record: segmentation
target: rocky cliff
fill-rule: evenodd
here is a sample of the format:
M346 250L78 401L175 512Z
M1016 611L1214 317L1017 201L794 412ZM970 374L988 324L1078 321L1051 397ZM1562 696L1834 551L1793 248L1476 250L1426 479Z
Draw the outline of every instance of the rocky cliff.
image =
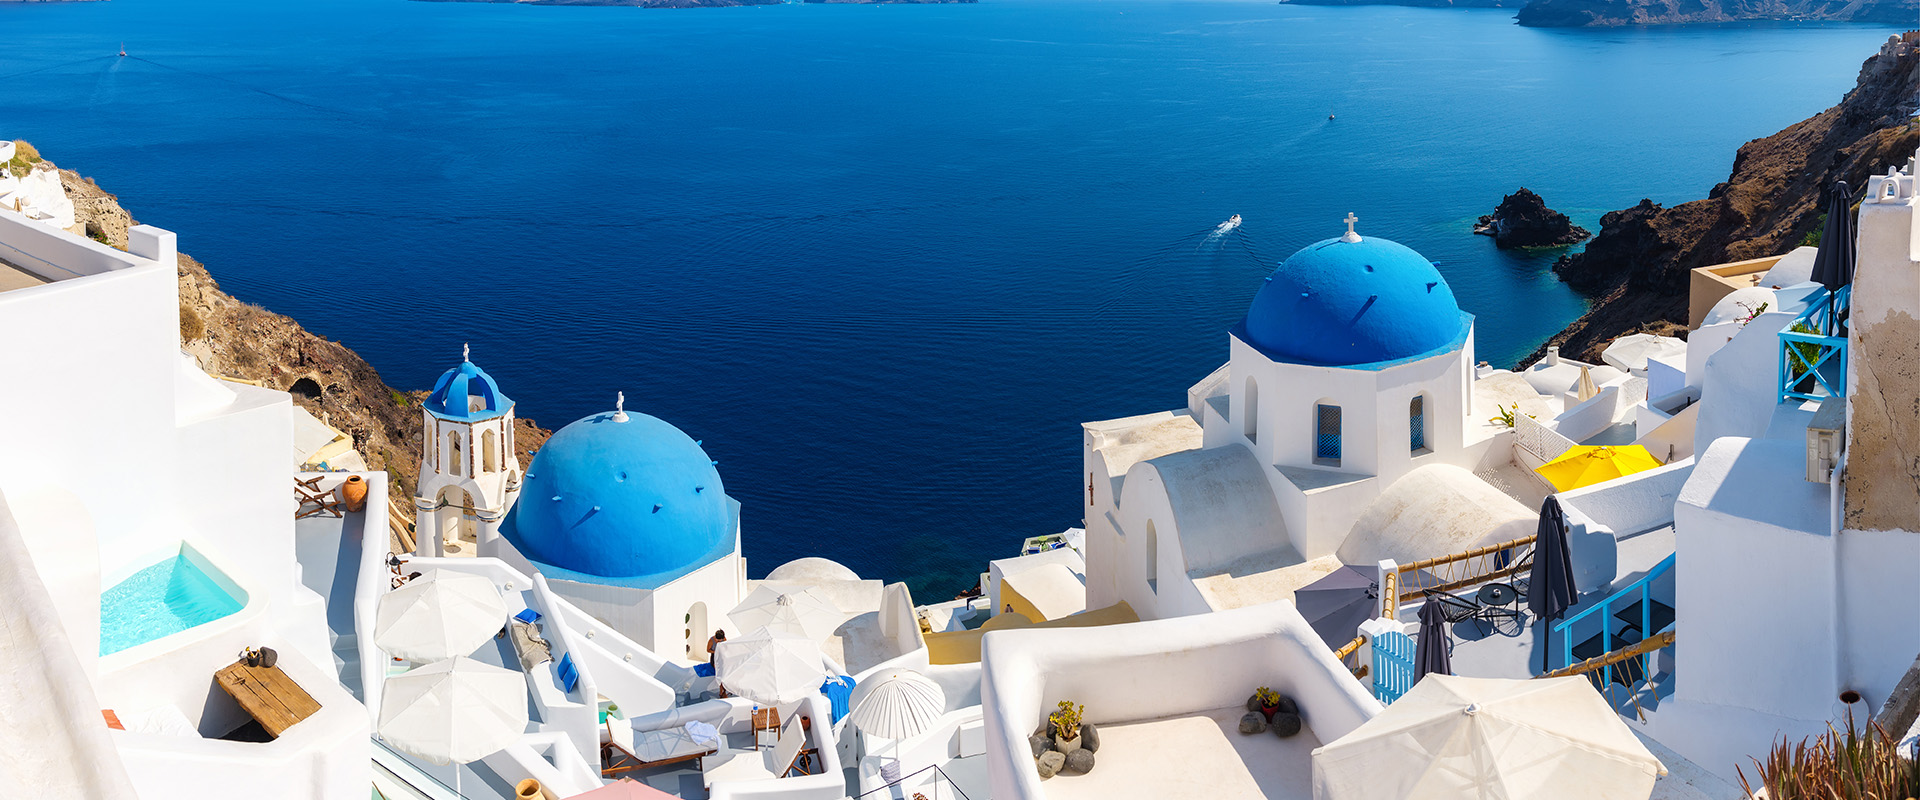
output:
M1536 193L1522 187L1518 191L1505 197L1492 214L1481 216L1474 228L1474 233L1493 237L1500 248L1542 248L1566 246L1580 242L1592 235L1586 229L1572 224L1566 215L1548 208Z
M421 420L419 406L426 391L400 392L384 382L372 366L346 346L311 333L290 318L240 300L223 291L204 265L182 252L178 260L180 335L182 349L195 356L209 374L253 382L292 394L294 402L333 427L352 436L356 447L371 469L388 471L394 486L392 495L405 514L411 515L410 497L416 484L420 454ZM65 168L59 172L80 222L92 238L123 249L127 243L127 229L136 223L115 196L101 189L94 181ZM514 435L524 467L530 459L526 452L541 447L550 433L523 416Z
M1689 271L1696 267L1779 254L1797 245L1819 225L1827 187L1840 178L1857 187L1892 164L1904 164L1920 144L1920 128L1913 121L1920 81L1920 34L1891 41L1863 64L1856 85L1832 108L1765 138L1750 141L1738 150L1729 178L1711 189L1706 198L1666 208L1649 200L1603 216L1600 231L1582 253L1561 258L1553 268L1566 282L1597 299L1591 310L1545 344L1527 361L1539 358L1547 345L1559 345L1567 356L1597 361L1600 351L1616 336L1640 330L1671 330L1686 323Z
M1892 24L1912 23L1920 14L1920 0L1734 0L1533 0L1520 9L1516 18L1519 25L1541 27L1605 27L1629 25L1676 24L1756 20L1803 20L1844 21Z

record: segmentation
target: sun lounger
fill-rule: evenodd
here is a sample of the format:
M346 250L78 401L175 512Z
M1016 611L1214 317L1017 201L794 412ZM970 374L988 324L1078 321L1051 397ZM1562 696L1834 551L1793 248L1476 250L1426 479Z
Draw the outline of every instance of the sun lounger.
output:
M602 777L611 777L625 772L697 760L719 752L720 746L718 739L697 740L685 727L635 733L631 750L611 740L601 744Z

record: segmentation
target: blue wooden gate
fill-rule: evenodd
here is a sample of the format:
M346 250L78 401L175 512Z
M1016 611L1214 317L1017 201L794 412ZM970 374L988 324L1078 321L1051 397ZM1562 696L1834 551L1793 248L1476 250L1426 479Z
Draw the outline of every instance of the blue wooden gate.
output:
M1376 636L1372 642L1374 689L1375 697L1385 703L1390 703L1400 698L1414 684L1416 644L1413 639L1401 633L1389 631Z

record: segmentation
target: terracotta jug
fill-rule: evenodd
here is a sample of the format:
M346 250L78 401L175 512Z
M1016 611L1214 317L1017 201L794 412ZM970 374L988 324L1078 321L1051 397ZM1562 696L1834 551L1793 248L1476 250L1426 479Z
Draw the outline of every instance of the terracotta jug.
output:
M339 492L349 511L359 512L365 509L368 492L368 485L362 476L356 474L348 477L339 487Z

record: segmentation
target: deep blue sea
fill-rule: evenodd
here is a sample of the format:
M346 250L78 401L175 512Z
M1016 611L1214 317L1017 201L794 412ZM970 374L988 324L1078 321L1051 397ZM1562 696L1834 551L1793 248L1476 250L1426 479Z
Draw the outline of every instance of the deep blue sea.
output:
M801 554L828 555L871 577L910 580L925 599L945 597L1024 538L1081 523L1080 422L1183 406L1186 389L1227 357L1227 331L1276 262L1358 214L1360 232L1400 240L1436 261L1477 323L1479 356L1508 365L1584 309L1547 269L1553 256L1501 254L1469 224L1523 184L1592 229L1605 209L1699 198L1728 172L1736 147L1834 104L1890 28L1767 24L1593 31L1520 29L1507 11L1295 7L1256 0L992 0L971 6L804 6L655 10L361 0L116 0L86 3L0 3L0 136L32 140L48 158L95 177L141 221L170 228L230 291L357 349L396 387L426 388L467 343L526 415L552 427L611 406L615 392L703 440L743 511L745 549L755 576ZM1219 241L1206 234L1236 212L1245 226Z

